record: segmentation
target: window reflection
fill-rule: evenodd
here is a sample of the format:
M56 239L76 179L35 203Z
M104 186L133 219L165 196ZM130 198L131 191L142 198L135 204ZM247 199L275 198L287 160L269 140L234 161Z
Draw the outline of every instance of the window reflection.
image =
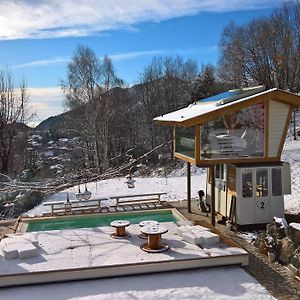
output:
M268 195L268 169L258 169L256 172L256 196L259 197L267 197Z
M175 152L182 154L189 157L194 158L195 154L195 129L193 128L182 128L179 127L175 128Z
M252 171L250 168L249 170L245 169L246 170L242 170L242 192L243 198L251 198L253 194L252 189L253 191L252 176Z
M273 168L272 171L272 195L275 196L281 196L282 194L282 182L281 173L281 169Z
M236 157L264 157L264 103L260 103L233 113L228 114L206 123L201 128L201 159L210 159Z

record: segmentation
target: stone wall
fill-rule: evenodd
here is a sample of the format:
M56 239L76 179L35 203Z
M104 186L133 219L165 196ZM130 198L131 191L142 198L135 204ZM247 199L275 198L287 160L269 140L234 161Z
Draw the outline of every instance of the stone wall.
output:
M284 218L278 218L274 217L272 223L267 225L266 232L259 234L254 244L258 248L260 252L269 256L270 261L277 261L282 264L289 266L298 276L300 273L300 223L291 223L288 225Z

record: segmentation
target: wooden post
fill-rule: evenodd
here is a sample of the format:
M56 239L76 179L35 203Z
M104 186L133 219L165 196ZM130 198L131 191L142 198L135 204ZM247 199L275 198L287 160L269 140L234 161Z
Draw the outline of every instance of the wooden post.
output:
M215 225L215 167L213 164L210 168L211 178L211 223L214 227Z
M293 113L293 128L294 136L294 140L297 140L296 125L296 110L294 110Z
M188 213L191 213L191 166L189 162L187 162L187 203Z

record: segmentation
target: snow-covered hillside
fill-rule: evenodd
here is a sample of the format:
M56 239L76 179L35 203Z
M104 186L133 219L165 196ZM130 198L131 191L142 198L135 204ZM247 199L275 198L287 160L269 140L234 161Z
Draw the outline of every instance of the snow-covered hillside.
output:
M136 180L134 189L128 189L124 178L117 178L105 180L88 184L88 188L92 193L92 198L108 197L116 195L137 194L156 192L166 192L168 193L164 200L170 201L186 199L186 167L174 170L166 177L157 176L147 177L135 177L134 179ZM291 123L281 159L283 161L289 162L291 166L292 188L292 195L285 195L285 209L287 213L294 214L300 214L300 135L296 141L293 140L293 125ZM206 185L206 170L201 168L192 167L192 198L198 198L197 192L201 189L205 191ZM66 200L68 191L71 200L76 199L75 196L78 191L78 187L76 186L46 198L43 202L58 200ZM34 214L39 215L46 210L42 205L41 205L28 212L29 216ZM300 125L300 115L298 112L296 121L297 125ZM297 133L300 131L300 127L296 126ZM84 189L82 185L80 189Z
M93 193L91 199L122 195L128 195L161 192L166 192L167 196L162 196L162 200L173 201L182 200L186 199L187 188L185 167L183 168L172 172L172 173L166 177L134 177L135 181L135 188L128 188L124 177L104 180L87 184L87 189ZM206 170L199 168L192 168L192 198L197 198L198 196L197 192L201 189L205 190L206 180ZM71 200L76 199L76 193L78 193L78 186L75 186L46 198L43 202L67 200L67 192ZM42 204L26 213L29 215L40 215L47 210ZM81 191L84 191L84 186L81 186Z
M282 156L282 160L290 163L291 168L292 194L285 196L285 208L286 212L293 214L300 214L300 140L295 141L288 139L285 144Z
M166 177L160 177L156 176L152 177L133 177L136 180L134 189L129 189L125 183L125 177L117 178L94 182L87 184L88 190L92 192L92 197L91 199L121 195L139 194L157 192L165 192L168 194L162 198L168 201L184 200L187 196L186 179L186 169L185 167L181 169L175 170ZM300 214L300 140L296 141L288 140L283 151L282 160L291 163L292 179L292 195L285 195L285 208L287 213L296 214ZM192 198L196 199L198 196L197 192L201 189L205 191L206 187L206 169L192 167ZM78 186L75 186L46 198L43 202L66 200L68 192L71 200L77 199L75 196L78 191ZM46 209L42 204L27 213L29 215L41 215ZM81 186L81 190L82 192L85 186Z

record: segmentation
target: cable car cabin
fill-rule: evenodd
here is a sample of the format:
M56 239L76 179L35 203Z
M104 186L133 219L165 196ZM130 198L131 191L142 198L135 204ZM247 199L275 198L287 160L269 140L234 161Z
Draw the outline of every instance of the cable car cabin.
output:
M270 223L273 217L284 217L284 194L291 194L291 177L289 163L281 163L267 164L219 164L215 166L215 207L216 211L238 225L261 224ZM210 207L211 203L211 173L208 171L206 191L206 202Z
M288 165L281 162L281 156L288 129L294 109L300 107L300 96L277 89L264 90L264 86L255 87L228 91L208 98L199 100L185 108L154 118L155 122L161 125L173 126L174 157L187 162L188 171L191 164L200 167L214 167L216 175L215 202L216 211L241 225L266 223L271 221L272 216L283 216L284 212L283 195L291 192L290 172ZM188 175L187 186L188 211L190 211L190 171ZM209 180L208 181L207 189L208 201L211 194ZM212 210L212 224L214 221L214 210ZM236 199L233 203L232 199Z

